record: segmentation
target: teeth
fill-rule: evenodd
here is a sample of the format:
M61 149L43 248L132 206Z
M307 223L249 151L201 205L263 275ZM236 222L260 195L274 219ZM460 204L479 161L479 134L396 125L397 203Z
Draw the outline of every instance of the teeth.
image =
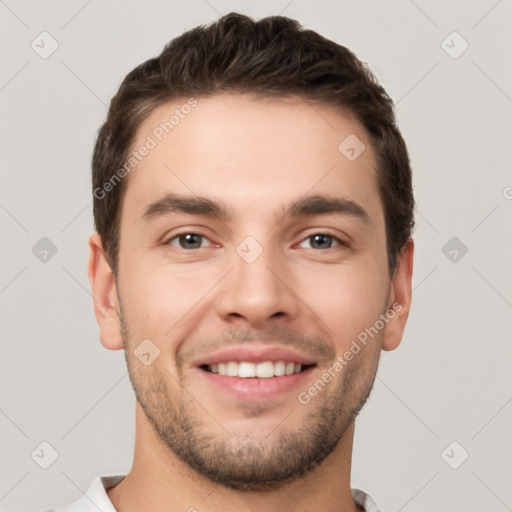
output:
M238 374L238 364L235 362L231 361L226 364L226 375L229 376L237 376Z
M286 363L283 361L279 361L275 363L274 364L274 372L276 376L284 376L285 374Z
M260 378L270 378L274 376L274 366L273 362L261 362L256 365L256 376Z
M244 378L253 377L257 376L256 375L256 368L254 363L245 362L241 362L240 364L239 362L237 376Z
M291 375L295 373L299 373L302 369L302 365L298 363L279 361L276 362L268 361L258 363L229 361L225 363L214 364L208 367L209 371L221 375L245 378L257 377L260 378L269 378L277 376Z
M295 368L295 364L293 362L289 362L287 363L286 364L285 371L285 375L290 375L294 373Z

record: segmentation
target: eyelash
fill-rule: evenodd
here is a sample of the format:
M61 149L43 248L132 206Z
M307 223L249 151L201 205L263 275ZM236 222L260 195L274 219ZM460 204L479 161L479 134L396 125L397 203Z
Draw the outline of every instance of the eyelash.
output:
M338 244L327 248L328 249L332 249L338 247L346 248L350 245L338 237L328 232L320 231L311 234L304 238L301 242L302 243L307 240L320 235L330 238ZM186 231L174 235L166 241L164 245L172 245L171 242L187 235L195 235L202 238L210 241L207 236L201 234L196 232L190 231ZM195 249L200 249L204 247L200 247L189 249L185 249L180 247L172 246L185 251L189 252ZM319 249L312 248L313 250L322 251L327 249Z

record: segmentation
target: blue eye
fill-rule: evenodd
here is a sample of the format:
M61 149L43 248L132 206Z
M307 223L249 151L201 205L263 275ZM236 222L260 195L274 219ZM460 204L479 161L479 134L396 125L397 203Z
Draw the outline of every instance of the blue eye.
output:
M333 241L335 246L344 245L339 239L333 236L326 234L322 233L318 233L310 236L305 239L300 245L302 247L304 246L302 244L308 241L311 241L311 248L316 249L328 249L333 247Z
M167 243L170 245L177 246L183 249L196 249L202 247L202 241L207 240L204 236L194 233L184 233L171 238ZM175 241L177 241L179 245L176 245Z
M211 244L208 238L202 235L191 232L176 235L168 240L166 244L186 250L191 250L209 246ZM335 236L324 233L317 233L308 237L301 242L300 247L315 249L329 249L338 246L347 246L344 242ZM309 247L303 244L309 243Z

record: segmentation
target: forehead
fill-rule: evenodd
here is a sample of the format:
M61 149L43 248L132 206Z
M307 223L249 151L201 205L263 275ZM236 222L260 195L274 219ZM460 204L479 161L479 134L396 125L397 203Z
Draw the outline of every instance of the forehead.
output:
M207 98L184 98L157 106L139 127L132 149L137 151L144 147L150 148L130 173L122 210L134 218L142 216L145 206L167 192L212 197L232 206L235 212L237 208L255 213L275 207L277 211L281 205L308 193L341 195L366 205L366 209L378 216L380 208L377 186L375 157L365 130L353 115L343 109L298 98L257 98L247 95L218 94Z

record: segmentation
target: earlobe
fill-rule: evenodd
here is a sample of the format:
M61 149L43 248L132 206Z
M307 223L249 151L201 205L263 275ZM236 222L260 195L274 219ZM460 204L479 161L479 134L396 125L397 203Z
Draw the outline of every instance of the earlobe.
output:
M386 326L382 344L382 349L388 351L396 349L399 345L402 339L409 313L412 297L412 278L413 266L414 244L413 240L409 239L399 255L397 261L397 266L391 284L388 307L389 315L388 313L389 321Z
M120 310L114 276L105 255L101 238L98 233L93 233L89 239L89 253L88 274L92 292L95 314L99 329L101 342L104 347L110 350L118 350L123 348L123 342L121 333Z

